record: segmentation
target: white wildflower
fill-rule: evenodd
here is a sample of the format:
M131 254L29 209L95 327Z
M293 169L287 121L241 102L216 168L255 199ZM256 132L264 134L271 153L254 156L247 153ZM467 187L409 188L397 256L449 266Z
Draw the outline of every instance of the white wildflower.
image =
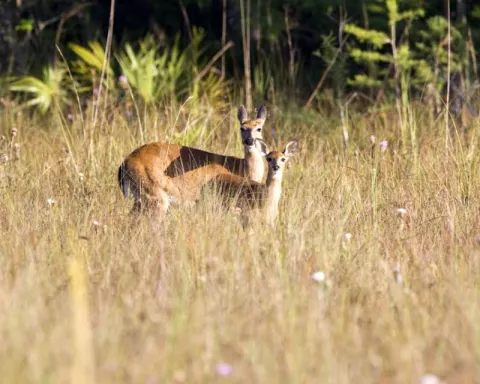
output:
M431 374L427 374L423 376L422 376L419 381L418 384L441 384L441 380L435 375Z
M312 279L317 282L322 283L326 281L326 276L324 272L322 271L317 271L312 274Z
M403 217L407 214L407 210L404 208L398 208L397 210L397 214L402 217Z

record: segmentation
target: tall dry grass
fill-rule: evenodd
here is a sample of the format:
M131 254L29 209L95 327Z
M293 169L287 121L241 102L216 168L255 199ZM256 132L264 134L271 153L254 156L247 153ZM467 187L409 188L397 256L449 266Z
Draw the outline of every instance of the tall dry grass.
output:
M297 136L303 148L285 172L280 221L274 231L258 220L245 230L235 214L222 208L208 193L196 207L172 210L162 224L148 219L133 221L127 216L132 202L124 200L116 183L116 171L123 157L141 143L137 117L124 117L125 109L112 107L91 131L94 139L86 145L81 121L60 119L58 113L43 119L2 111L0 152L8 156L0 166L0 370L3 383L61 383L70 381L108 383L207 383L227 381L239 383L413 383L429 372L449 383L471 383L479 380L480 300L479 191L478 121L466 134L453 137L449 162L445 162L441 120L433 122L420 108L412 110L412 141L401 146L393 127L395 119L385 114L352 116L349 147L344 156L340 121L332 116L273 108L266 124L266 141L275 147L275 136L281 144ZM179 114L179 108L167 107L141 115L145 138L193 142L196 146L230 154L242 155L234 106L223 113L194 103ZM324 281L312 279L313 272L325 272ZM388 139L388 147L382 152L379 141ZM377 136L374 147L369 135Z

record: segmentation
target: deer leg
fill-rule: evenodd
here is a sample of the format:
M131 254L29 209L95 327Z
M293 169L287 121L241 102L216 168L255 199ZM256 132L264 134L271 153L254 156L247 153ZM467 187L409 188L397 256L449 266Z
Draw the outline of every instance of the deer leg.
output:
M165 217L170 206L171 201L170 197L167 192L160 188L156 188L146 199L145 209L150 216L155 217L162 219Z
M140 199L136 200L135 200L132 208L130 211L130 215L133 216L137 216L141 214L142 212L142 203Z

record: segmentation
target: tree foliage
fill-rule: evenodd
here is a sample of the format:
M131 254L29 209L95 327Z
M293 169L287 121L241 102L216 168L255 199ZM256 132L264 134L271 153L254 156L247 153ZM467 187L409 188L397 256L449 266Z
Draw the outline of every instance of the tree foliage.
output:
M421 93L428 83L437 93L441 91L448 76L446 72L447 48L447 25L445 1L381 0L364 1L350 0L267 0L260 2L243 0L250 10L251 61L254 92L257 99L281 98L280 89L292 100L292 91L299 100L306 99L320 80L323 89L332 87L337 98L353 89L362 88L371 94L394 95L406 75L411 81L411 90ZM121 0L116 2L112 58L106 72L109 90L115 88L119 74L127 77L130 88L149 104L169 95L183 97L208 93L221 97L225 80L241 82L243 73L240 0L226 0L227 9L223 8L224 0L201 1L185 0L180 2L147 0L136 2ZM0 9L0 76L17 78L9 89L31 93L34 83L43 82L52 92L52 71L65 71L59 63L65 61L73 75L76 91L92 91L98 84L105 57L105 44L110 3L98 0L84 1L53 0L35 1L3 0ZM452 1L452 45L451 72L459 73L467 86L475 80L479 69L476 51L480 48L480 8L463 0ZM225 53L225 67L218 58L208 63L222 47L222 36L234 46ZM33 92L33 98L39 102L38 93ZM66 77L58 83L64 86Z

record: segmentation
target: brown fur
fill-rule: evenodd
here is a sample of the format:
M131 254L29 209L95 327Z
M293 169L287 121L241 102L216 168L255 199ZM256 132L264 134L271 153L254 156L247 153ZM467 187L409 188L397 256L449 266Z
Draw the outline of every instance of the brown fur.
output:
M241 124L242 141L245 148L245 159L241 158L216 154L194 148L161 142L150 143L139 147L126 157L119 170L118 175L119 183L126 198L130 189L133 193L135 201L133 211L137 211L146 208L165 212L172 203L184 203L199 199L201 186L216 176L233 174L242 177L263 178L263 161L257 147L256 140L262 136L261 130L265 121L266 111L264 107L260 107L256 120L246 120L246 110L242 106L239 110L238 117Z

